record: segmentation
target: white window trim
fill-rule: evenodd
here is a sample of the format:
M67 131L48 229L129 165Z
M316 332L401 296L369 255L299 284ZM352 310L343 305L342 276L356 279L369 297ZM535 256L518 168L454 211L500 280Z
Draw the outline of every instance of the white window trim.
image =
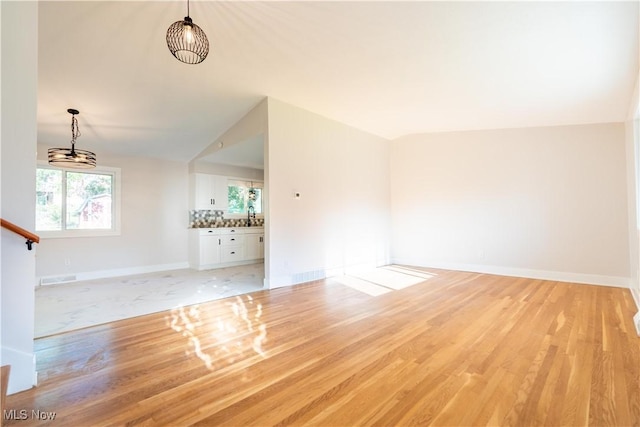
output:
M235 182L239 182L244 183L248 188L252 183L254 188L261 188L264 192L264 181L260 180L252 180L247 178L233 177L227 177L227 183ZM225 210L224 215L224 219L247 219L247 213L231 213L227 210ZM264 212L261 213L257 213L255 216L256 219L264 219ZM263 201L263 211L264 209L264 199Z
M121 168L102 166L87 170L81 170L70 168L54 167L43 161L37 161L37 168L45 168L73 172L100 173L105 173L112 174L114 178L114 187L112 190L112 205L114 221L114 228L110 229L100 229L56 230L36 230L38 236L45 239L56 238L102 237L105 236L116 236L121 235Z

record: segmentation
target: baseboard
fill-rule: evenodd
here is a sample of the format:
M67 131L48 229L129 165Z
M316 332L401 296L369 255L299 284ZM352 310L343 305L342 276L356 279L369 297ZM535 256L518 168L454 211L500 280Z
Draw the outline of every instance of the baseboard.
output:
M392 263L427 268L436 268L441 269L472 272L505 276L521 277L535 279L566 282L573 283L605 286L625 288L630 288L631 280L627 277L610 276L576 273L539 270L485 265L465 264L441 262L435 262L431 263L420 260L404 258L392 258Z
M265 278L263 282L263 287L266 289L274 289L293 285L293 283L290 276L278 276L280 277Z
M273 278L265 278L264 285L265 289L272 289L304 283L327 278L327 270L312 270L314 271L303 272L285 276L281 276Z
M36 360L34 353L28 353L7 347L2 347L2 365L11 365L11 372L7 392L8 395L30 389L37 384Z
M326 279L330 277L342 276L344 274L352 274L363 270L367 270L381 266L373 263L360 263L358 264L352 264L344 266L328 268L321 268L317 270L306 271L298 273L293 273L289 275L269 278L264 279L263 287L266 289L270 289L281 288L285 286L291 286L318 280Z
M189 262L185 262L166 264L133 267L118 269L101 270L86 272L69 273L60 275L50 276L43 276L38 279L38 284L43 285L65 283L76 281L125 276L130 275L150 273L173 270L185 269L189 269Z
M343 274L343 268L334 268L332 269L321 269L281 276L269 278L265 278L264 283L264 289L272 289L300 284L317 280L320 280L337 275Z
M271 278L265 278L264 283L264 289L273 289L286 286L290 286L307 282L329 278L346 274L352 274L364 270L366 270L378 267L379 266L372 263L360 263L347 266L320 269Z
M640 289L634 288L632 288L631 291L637 310L638 310L633 319L637 334L640 338Z
M631 288L631 292L637 308L639 313L640 311L640 289Z

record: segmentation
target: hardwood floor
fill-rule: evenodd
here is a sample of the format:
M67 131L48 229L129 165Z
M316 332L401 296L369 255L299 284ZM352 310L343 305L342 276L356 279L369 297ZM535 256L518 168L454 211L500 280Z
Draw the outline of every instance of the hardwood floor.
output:
M531 426L640 425L640 341L631 322L635 309L629 290L461 272L422 269L436 275L419 284L372 298L331 279L205 303L184 310L154 314L36 340L40 386L8 397L7 405L17 419L22 410L26 420L7 420L7 425L105 426L110 425L256 425L389 426L412 425L464 426L495 425ZM33 410L55 414L55 420L39 420L32 416Z

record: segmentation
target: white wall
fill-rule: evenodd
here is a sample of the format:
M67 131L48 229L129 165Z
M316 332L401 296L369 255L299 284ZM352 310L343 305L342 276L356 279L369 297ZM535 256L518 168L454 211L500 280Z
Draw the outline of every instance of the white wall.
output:
M269 288L311 280L363 265L380 265L388 263L389 197L389 141L285 103L268 98L268 132L265 177L268 190L268 205L265 216L268 225L266 240L268 255L265 266ZM294 199L294 191L300 192L300 199Z
M1 79L1 217L33 232L35 221L35 160L37 129L37 66L38 14L36 2L0 2L2 54ZM30 388L35 384L35 357L33 349L34 325L34 305L35 255L39 247L35 245L35 250L27 251L24 238L3 229L1 247L1 347L0 365L12 365L8 392L13 393Z
M630 261L631 291L638 309L638 316L640 316L640 211L640 118L640 72L639 72L631 99L625 124L625 136L627 163L627 179L628 191L627 191L629 214L629 239ZM640 334L640 320L637 320L638 333Z
M393 141L391 153L392 227L392 260L398 263L592 283L628 286L630 272L625 147L625 129L623 124L592 125L448 133L409 136Z
M114 276L126 274L188 267L188 166L186 162L134 157L120 157L98 152L97 156L99 165L121 168L121 236L65 238L47 238L42 240L37 256L36 273L38 277L78 274L79 279ZM45 161L47 154L47 147L38 145L38 158ZM65 266L65 260L69 260L70 264Z

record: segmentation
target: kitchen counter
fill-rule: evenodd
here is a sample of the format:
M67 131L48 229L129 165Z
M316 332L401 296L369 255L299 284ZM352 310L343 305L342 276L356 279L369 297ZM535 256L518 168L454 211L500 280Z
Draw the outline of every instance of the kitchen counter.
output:
M245 227L208 227L194 228L190 228L190 230L196 230L202 232L199 234L221 234L236 233L241 234L260 233L264 233L264 226L253 226L249 227L243 226Z

